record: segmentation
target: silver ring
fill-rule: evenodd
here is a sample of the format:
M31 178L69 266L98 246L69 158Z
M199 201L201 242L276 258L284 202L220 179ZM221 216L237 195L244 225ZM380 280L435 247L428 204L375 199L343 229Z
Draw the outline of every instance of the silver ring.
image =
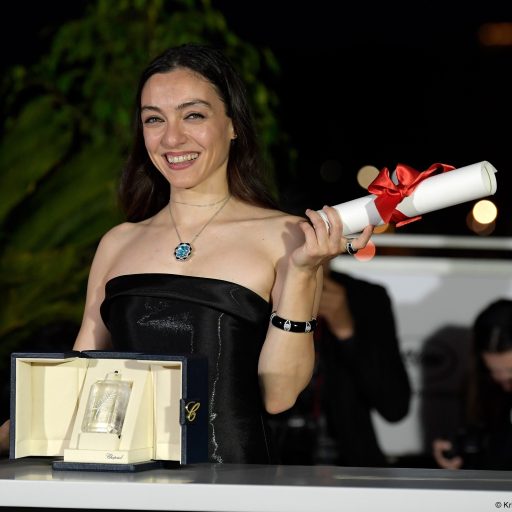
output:
M347 242L346 245L346 252L350 255L354 256L358 251L358 249L354 249L351 242Z

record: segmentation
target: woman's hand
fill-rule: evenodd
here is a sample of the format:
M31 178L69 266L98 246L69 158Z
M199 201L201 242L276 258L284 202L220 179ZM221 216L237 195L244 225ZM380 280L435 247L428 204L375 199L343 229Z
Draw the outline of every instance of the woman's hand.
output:
M301 223L300 226L304 233L305 237L305 242L292 253L291 258L292 262L299 268L308 268L316 270L321 265L327 261L343 253L347 252L346 245L350 241L354 250L358 250L364 248L367 244L374 230L374 226L367 226L357 238L353 239L349 239L343 236L343 226L339 215L335 208L328 206L324 206L322 210L328 218L329 224L329 228L319 213L311 209L306 210L306 214L310 221Z
M432 444L433 450L433 456L437 463L441 468L448 469L460 469L463 464L463 459L459 456L455 456L451 458L446 457L445 452L453 449L453 445L450 441L443 439L435 439Z

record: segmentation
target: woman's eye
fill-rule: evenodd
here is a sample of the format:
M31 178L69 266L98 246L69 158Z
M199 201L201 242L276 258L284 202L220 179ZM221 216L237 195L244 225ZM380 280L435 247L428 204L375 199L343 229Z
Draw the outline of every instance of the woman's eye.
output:
M156 116L151 116L143 120L143 123L146 124L152 124L163 121L158 117Z
M185 116L185 119L189 119L193 120L198 119L203 119L206 117L202 114L197 112L193 112L188 114Z

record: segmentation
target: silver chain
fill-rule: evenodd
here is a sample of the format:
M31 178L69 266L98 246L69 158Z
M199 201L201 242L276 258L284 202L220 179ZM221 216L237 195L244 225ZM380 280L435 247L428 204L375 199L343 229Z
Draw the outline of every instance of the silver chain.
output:
M203 226L194 236L189 243L192 244L204 230L214 219L221 211L230 199L231 195L229 195L221 201L223 201L223 203L217 210ZM177 225L173 217L171 207L171 202L169 202L169 211L171 220L173 224L180 243L183 243L183 241L178 230ZM218 203L213 204L219 204Z
M229 193L227 196L219 200L212 203L206 204L198 204L183 202L174 200L170 200L170 203L180 204L189 206L200 207L211 207L221 203L226 200L229 196Z

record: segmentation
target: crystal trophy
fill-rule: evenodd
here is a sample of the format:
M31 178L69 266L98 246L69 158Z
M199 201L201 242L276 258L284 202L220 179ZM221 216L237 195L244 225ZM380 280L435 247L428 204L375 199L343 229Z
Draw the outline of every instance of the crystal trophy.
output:
M86 407L86 411L82 425L82 432L93 433L109 433L119 435L120 437L133 382L121 380L121 374L116 371L106 375L105 379L95 382L91 387Z

